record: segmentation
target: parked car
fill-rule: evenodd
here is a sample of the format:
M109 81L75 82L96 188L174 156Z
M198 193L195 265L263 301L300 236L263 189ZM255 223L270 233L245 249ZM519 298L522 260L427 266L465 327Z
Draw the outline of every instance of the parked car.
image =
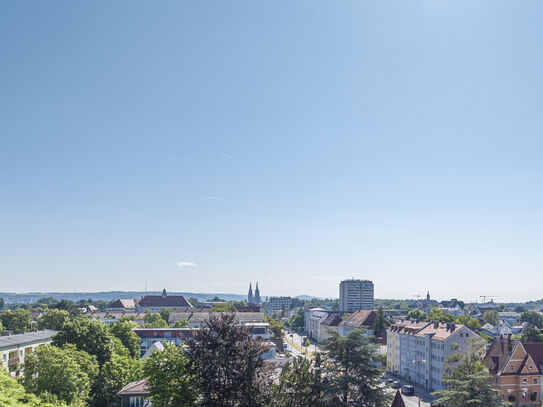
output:
M392 384L392 388L395 389L399 389L400 387L400 382L398 381L393 381Z
M410 385L403 385L401 389L401 393L407 396L411 396L415 394L414 387Z

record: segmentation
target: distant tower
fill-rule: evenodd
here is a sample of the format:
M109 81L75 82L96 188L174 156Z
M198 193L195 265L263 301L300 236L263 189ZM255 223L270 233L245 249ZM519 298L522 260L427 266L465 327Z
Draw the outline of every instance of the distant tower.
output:
M251 282L250 285L248 295L248 304L253 304L254 302L254 298L252 288Z
M430 301L430 297L429 290L427 293L426 300L429 301Z
M261 304L261 301L260 294L258 286L258 282L256 282L255 294L254 303L257 304Z

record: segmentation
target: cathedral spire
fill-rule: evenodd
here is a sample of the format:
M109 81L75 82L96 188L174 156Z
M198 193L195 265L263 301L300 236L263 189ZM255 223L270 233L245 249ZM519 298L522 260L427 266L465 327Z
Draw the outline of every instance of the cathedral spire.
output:
M247 302L250 304L254 303L254 298L252 288L251 282L250 285L248 294L248 298Z
M255 295L255 296L254 300L255 304L261 304L260 293L258 286L258 282L256 282Z

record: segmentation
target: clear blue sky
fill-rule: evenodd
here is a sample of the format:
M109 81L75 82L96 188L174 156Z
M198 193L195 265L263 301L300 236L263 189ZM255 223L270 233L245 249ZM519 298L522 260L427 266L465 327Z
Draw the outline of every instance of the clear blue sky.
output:
M379 298L406 298L429 291L434 297L473 300L482 295L502 295L504 300L540 299L543 280L543 121L543 4L539 1L269 1L67 1L4 1L0 7L0 291L143 290L146 281L150 289L245 293L250 280L260 282L262 295L338 296L338 281L345 277L372 278ZM177 266L178 262L192 262L197 266Z

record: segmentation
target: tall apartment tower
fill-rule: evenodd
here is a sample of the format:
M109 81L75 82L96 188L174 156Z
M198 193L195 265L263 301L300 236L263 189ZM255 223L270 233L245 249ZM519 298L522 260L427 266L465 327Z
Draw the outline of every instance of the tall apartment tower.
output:
M372 281L355 279L350 279L348 280L341 281L339 290L340 292L340 299L339 303L340 311L350 312L362 309L363 310L373 310L374 306L374 286Z

